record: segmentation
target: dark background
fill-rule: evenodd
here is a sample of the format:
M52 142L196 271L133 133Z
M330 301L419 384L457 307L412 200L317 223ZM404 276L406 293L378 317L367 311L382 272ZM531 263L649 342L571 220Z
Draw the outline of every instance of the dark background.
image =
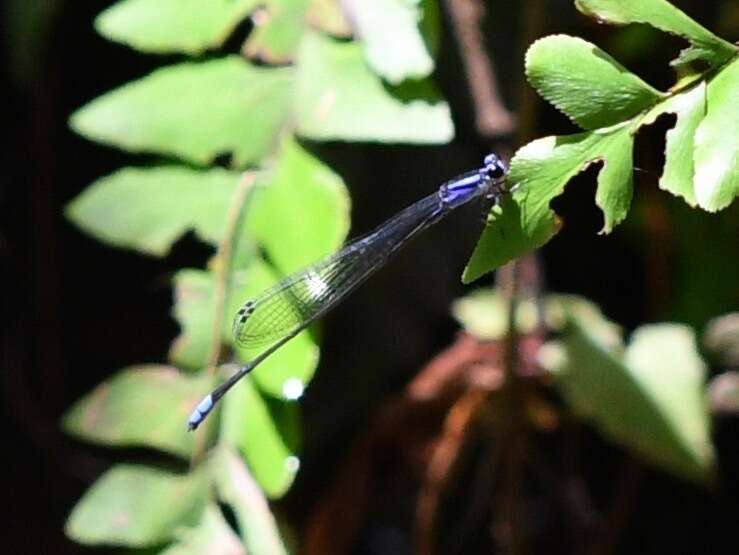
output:
M74 442L60 432L59 417L78 398L118 369L134 363L162 361L178 329L171 316L170 276L179 268L202 266L212 252L190 236L183 238L168 257L160 260L106 247L76 230L63 218L63 207L97 177L137 161L136 157L85 141L68 130L67 115L96 96L178 58L145 56L96 36L91 21L109 2L27 2L6 3L3 26L5 133L0 186L0 277L3 288L1 354L3 440L2 471L3 513L0 524L4 547L14 553L74 553L90 551L64 538L64 519L86 488L114 461L142 454L111 452ZM602 219L593 202L595 172L585 172L554 205L567 221L564 229L541 253L548 290L578 293L597 302L608 317L630 329L643 322L675 320L703 329L709 318L739 308L737 205L716 216L691 210L656 187L666 122L662 121L638 140L635 203L628 221L608 237L596 235ZM297 484L283 504L299 525L339 458L380 400L399 388L435 354L452 343L457 326L449 315L450 302L467 292L458 279L480 231L479 208L470 207L431 230L325 320L322 364L304 400L305 456ZM476 166L490 144L478 136L456 44L446 18L437 79L452 107L458 134L452 145L421 147L342 144L307 144L343 176L352 192L352 234L363 233L450 176ZM715 552L725 539L736 549L737 493L736 420L717 420L715 435L724 482L713 494L647 467L620 545L624 552L684 553ZM667 63L684 44L679 40L645 28L619 30L597 25L577 12L569 1L544 2L547 11L537 35L566 32L594 41L659 89L668 87L672 77ZM518 1L487 2L486 34L507 106L515 112L522 101L522 62L527 24ZM584 429L581 439L587 447L582 465L598 499L614 487L615 470L626 455ZM732 2L681 1L677 4L704 25L736 41L738 27L721 11ZM573 126L552 110L540 104L535 135L573 132ZM518 145L505 137L493 146L509 153ZM32 18L37 3L42 17ZM478 285L494 283L490 276Z

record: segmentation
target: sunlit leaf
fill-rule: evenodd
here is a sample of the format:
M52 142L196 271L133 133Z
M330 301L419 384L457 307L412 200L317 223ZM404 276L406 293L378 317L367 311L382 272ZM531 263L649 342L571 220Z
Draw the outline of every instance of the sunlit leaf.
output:
M195 370L201 369L206 365L213 340L215 309L213 294L213 277L211 273L193 269L183 269L177 273L174 279L175 293L175 302L173 308L173 314L181 328L181 333L175 340L170 349L169 357L172 362L182 367Z
M526 72L528 79L541 96L551 103L584 129L592 129L613 125L633 116L654 104L662 97L661 93L630 72L598 47L579 38L563 35L555 35L540 39L531 45L526 54Z
M66 532L69 537L81 543L92 545L121 545L129 547L144 547L165 543L175 538L176 531L183 526L192 526L198 521L205 506L208 484L205 473L197 472L186 475L177 475L145 466L131 465L117 465L100 477L85 494L73 510L66 525Z
M574 0L579 10L596 18L600 21L614 24L645 23L662 30L682 37L690 41L693 47L682 54L677 63L682 63L695 59L702 59L711 64L721 64L737 53L737 48L704 28L666 0Z
M243 540L248 553L253 553L261 555L287 555L288 551L279 533L275 519L262 492L251 476L238 456L226 447L220 447L216 455L213 465L219 499L233 509L243 535Z
M96 30L103 36L145 52L162 53L183 52L189 54L198 54L207 49L221 45L239 22L258 4L260 0L209 0L205 3L201 0L121 0L101 13L95 20Z
M356 43L341 43L314 33L308 33L301 46L298 62L297 88L295 95L298 131L305 137L321 140L374 141L384 142L437 143L449 142L453 135L453 126L448 105L428 81L409 82L397 87L389 87L364 64L361 46Z
M669 324L643 326L635 331L628 347L623 351L615 346L606 344L592 332L588 322L573 322L561 341L560 358L549 356L548 361L557 378L557 382L571 407L581 416L591 421L608 437L633 449L647 459L673 473L694 481L709 482L714 476L714 453L710 438L708 409L704 392L705 366L698 354L692 330L684 326Z
M160 256L166 254L177 239L191 228L203 240L215 245L222 236L228 205L240 177L239 173L216 168L208 170L197 170L181 166L164 166L151 168L123 168L110 175L97 180L67 206L66 215L88 233L100 240L121 247L125 247Z
M644 123L650 123L659 115L666 113L673 113L678 117L674 128L667 131L666 136L665 163L664 170L659 182L660 188L682 197L693 207L696 202L694 186L694 160L695 132L706 111L706 88L704 82L700 82L694 87L684 92L675 95L655 108L645 119Z
M299 436L299 417L297 404L264 397L253 384L251 376L247 376L228 393L223 402L221 429L223 439L240 450L244 456L254 477L269 497L280 497L285 493L292 483L299 465L299 460L296 454Z
M198 164L206 164L221 154L232 154L235 167L259 161L272 147L285 120L291 89L291 70L254 67L237 55L208 61L178 64L157 70L145 77L100 96L73 114L70 122L75 131L93 140L133 151L144 151L176 156Z
M604 217L603 232L609 232L626 217L632 197L632 153L634 137L629 125L624 124L569 136L551 136L536 140L519 149L511 162L509 181L514 190L512 194L504 197L502 204L493 210L488 218L488 222L465 270L462 280L469 282L513 259L544 244L557 232L559 225L556 215L549 206L552 199L561 194L569 181L595 161L604 162L597 179L596 204L602 209Z
M375 0L371 2L352 2L346 4L349 16L354 25L357 34L363 43L368 63L376 73L391 83L397 84L407 79L416 79L428 76L434 70L434 62L421 33L420 24L427 4L418 0Z
M571 315L575 314L580 319L587 320L591 327L598 326L601 334L611 337L619 337L619 329L604 318L598 306L584 298L576 295L550 294L542 298L519 297L515 318L517 332L521 334L528 334L535 331L541 317L548 330L560 331L564 329ZM482 340L499 340L508 333L508 306L506 300L497 289L480 289L454 302L452 311L455 318L469 333Z
M707 87L707 113L695 131L695 193L699 206L711 212L727 207L739 194L739 137L737 133L739 124L739 58L737 58L710 81Z
M270 262L285 274L295 271L338 249L346 237L349 223L349 198L341 178L328 167L293 141L286 141L281 150L279 159L265 187L257 191L248 215L246 226L252 236L267 252Z
M191 453L193 445L193 435L187 433L184 423L192 409L207 389L213 387L213 380L208 376L191 377L182 374L174 367L155 365L141 365L122 370L77 402L64 416L64 429L69 433L91 442L118 447L139 446L151 447L187 458Z

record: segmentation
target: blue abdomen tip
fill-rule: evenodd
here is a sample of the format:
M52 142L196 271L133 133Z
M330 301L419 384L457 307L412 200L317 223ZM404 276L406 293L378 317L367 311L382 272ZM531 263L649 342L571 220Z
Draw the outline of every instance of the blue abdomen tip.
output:
M213 407L212 395L209 394L199 403L188 419L188 430L195 430L202 422L211 410Z

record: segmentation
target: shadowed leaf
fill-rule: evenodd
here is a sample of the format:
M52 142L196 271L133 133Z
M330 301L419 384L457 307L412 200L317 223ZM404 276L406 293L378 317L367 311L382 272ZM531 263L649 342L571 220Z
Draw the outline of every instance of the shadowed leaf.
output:
M207 493L207 480L204 472L197 472L187 475L178 475L144 466L120 464L114 467L97 480L76 505L66 524L66 534L76 541L90 545L121 545L129 547L143 547L161 544L173 540L178 529L184 526L192 526L199 520L205 505Z
M203 395L203 391L213 387L213 379L205 375L194 377L184 375L173 367L156 365L141 365L122 370L77 402L64 417L64 431L91 442L118 447L142 446L154 448L186 458L192 453L193 436L187 432L184 424L193 407Z

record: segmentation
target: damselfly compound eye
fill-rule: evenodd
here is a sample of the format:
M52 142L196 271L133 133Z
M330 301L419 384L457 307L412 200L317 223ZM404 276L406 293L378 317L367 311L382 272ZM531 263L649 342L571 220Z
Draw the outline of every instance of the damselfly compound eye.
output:
M496 155L491 153L484 158L485 169L489 177L495 180L502 178L507 173L507 165Z

